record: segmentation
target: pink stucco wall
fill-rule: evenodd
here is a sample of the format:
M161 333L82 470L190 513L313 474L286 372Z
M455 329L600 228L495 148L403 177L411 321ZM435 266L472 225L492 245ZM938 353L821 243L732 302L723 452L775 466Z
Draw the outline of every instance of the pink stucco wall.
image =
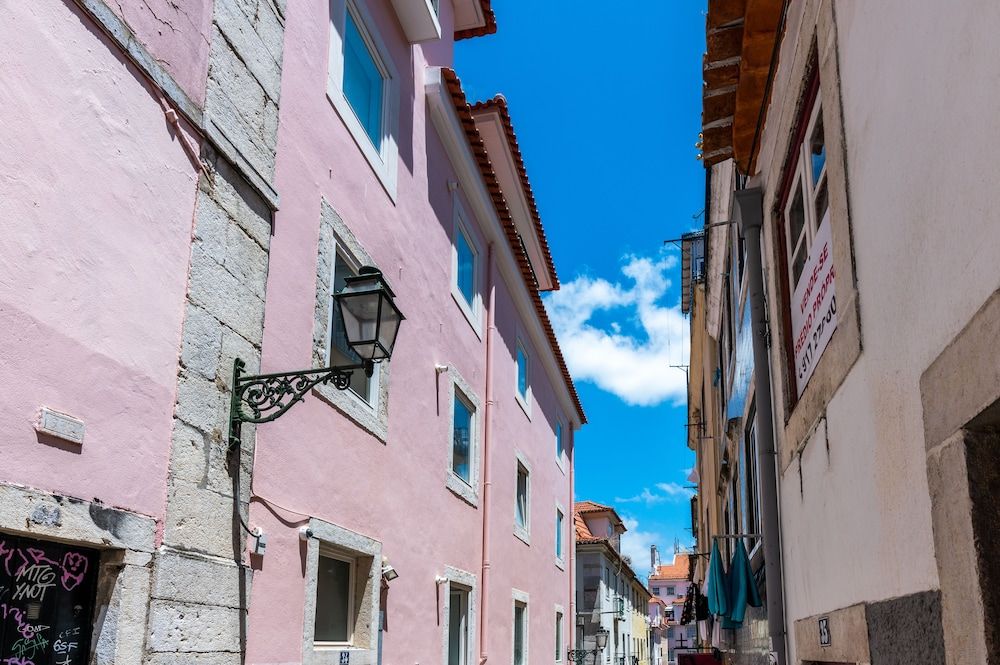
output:
M163 110L142 77L71 2L5 3L0 12L0 71L5 72L0 94L5 139L0 158L0 325L5 334L0 350L0 479L159 516L163 508L179 345L197 172L165 120ZM82 448L37 436L33 424L42 405L82 418L87 428Z
M321 200L327 199L386 275L406 316L391 364L387 442L380 441L313 394L295 408L295 414L258 428L251 522L269 534L269 548L254 577L251 603L248 663L289 663L301 661L304 604L303 549L296 527L311 515L383 542L383 552L400 574L388 591L384 659L386 663L439 663L442 649L441 600L435 579L448 565L480 576L482 548L482 476L479 508L471 506L445 488L450 453L447 373L438 377L434 364L449 364L462 375L485 406L486 347L450 296L453 207L448 180L457 180L437 133L426 117L422 75L425 65L450 65L450 3L442 2L444 41L426 48L407 44L389 2L367 2L402 77L397 201L390 200L326 96L329 3L290 3L287 17L276 181L283 206L276 216L271 247L262 370L278 371L311 365ZM512 587L528 592L532 663L552 655L555 604L570 612L569 561L565 571L554 565L556 501L568 509L563 541L569 547L570 476L556 465L553 426L557 395L540 368L533 373L531 421L514 400L514 346L519 324L511 289L498 277L494 358L496 405L491 457L493 480L489 651L493 662L510 662ZM515 447L529 459L532 469L531 547L514 537ZM484 418L479 418L479 438L482 442ZM548 349L531 349L536 358Z
M172 77L197 106L203 106L205 101L206 81L211 33L213 0L117 0L107 3L109 9L124 21L154 58Z

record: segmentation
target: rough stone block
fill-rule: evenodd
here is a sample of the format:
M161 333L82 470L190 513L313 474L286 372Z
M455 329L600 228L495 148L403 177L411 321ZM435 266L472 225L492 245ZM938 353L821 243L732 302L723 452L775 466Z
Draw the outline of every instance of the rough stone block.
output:
M171 460L171 477L194 484L203 489L207 489L226 496L232 496L232 480L229 467L228 444L225 430L217 428L208 433L203 432L180 421L174 421L173 444ZM241 460L245 480L245 484L249 485L249 476L252 465L252 450L244 450Z
M186 423L209 434L215 430L223 431L227 428L229 412L229 395L216 381L192 374L183 372L178 380L176 416Z
M149 651L181 653L198 652L238 652L240 648L239 637L239 610L215 606L182 604L171 601L155 600L150 603L149 635L147 644ZM185 658L186 663L193 662Z
M239 579L241 572L233 561L191 553L183 553L164 548L159 553L153 589L153 598L160 600L170 600L188 604L200 604L236 608L240 607ZM249 598L249 580L246 579L247 596Z
M239 0L216 0L214 19L217 26L230 46L241 58L243 63L271 99L277 100L280 94L281 72L280 56L282 42L277 41L277 58L271 45L266 42L265 38L274 39L274 33L258 34L257 27L252 20L253 15L249 15L242 10ZM268 11L265 5L264 12Z
M233 502L232 498L175 478L169 488L167 512L163 537L164 544L178 549L205 553L224 558L233 556Z
M228 163L217 157L213 162L213 169L210 176L199 180L200 190L219 206L262 247L268 248L271 234L271 211L267 204Z
M182 365L189 371L210 379L215 378L219 368L219 360L222 344L222 335L223 327L220 322L203 309L188 302L186 309L182 339L181 360Z
M224 261L224 267L232 274L238 278L254 293L263 300L265 295L268 265L268 252L242 228L234 223L230 223L226 229L226 247Z
M256 345L261 345L265 302L247 286L196 246L192 251L189 298L196 304L202 307L209 313Z
M869 604L867 610L871 662L881 665L910 665L917 662L926 665L945 665L945 654L941 612L941 597L939 591L932 590Z
M95 637L93 661L94 665L140 665L142 661L150 583L150 571L146 566L124 565L117 573L112 592L104 613L104 619Z
M230 652L211 652L207 653L153 653L145 661L146 665L242 665L239 653Z

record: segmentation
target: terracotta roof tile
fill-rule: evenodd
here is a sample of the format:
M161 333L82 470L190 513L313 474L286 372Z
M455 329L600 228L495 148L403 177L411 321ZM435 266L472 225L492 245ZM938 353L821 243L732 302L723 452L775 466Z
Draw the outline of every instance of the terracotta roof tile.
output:
M492 9L490 0L479 0L485 21L484 25L480 27L455 31L454 36L455 41L459 40L493 34L497 33L497 24L495 14Z
M656 569L649 579L658 580L687 580L692 557L687 554L675 554L673 563L666 565L657 566Z
M454 103L455 109L496 210L506 237L527 285L534 306L575 407L582 423L587 423L586 416L554 331L544 306L533 270L498 182L483 141L477 129L469 103L461 86L461 82L454 70L442 68L442 75Z
M477 102L471 106L473 113L482 110L496 110L501 118L521 184L532 218L534 226L546 264L547 269L552 277L554 290L559 289L559 282L554 263L526 169L523 158L513 126L506 100L503 96L497 95L493 99L483 102Z

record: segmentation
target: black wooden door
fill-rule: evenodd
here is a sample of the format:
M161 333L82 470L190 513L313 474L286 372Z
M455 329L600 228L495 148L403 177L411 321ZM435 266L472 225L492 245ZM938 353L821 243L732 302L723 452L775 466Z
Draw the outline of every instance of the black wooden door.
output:
M99 560L99 553L94 550L68 545L0 534L0 665L87 665L89 657Z

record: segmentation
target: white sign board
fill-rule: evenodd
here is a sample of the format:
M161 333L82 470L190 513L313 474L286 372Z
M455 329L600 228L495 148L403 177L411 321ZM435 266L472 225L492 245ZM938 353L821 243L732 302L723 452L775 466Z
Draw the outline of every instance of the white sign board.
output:
M797 388L800 397L808 382L837 325L837 310L835 294L835 275L832 252L832 239L828 209L814 239L802 273L791 301L792 336Z

